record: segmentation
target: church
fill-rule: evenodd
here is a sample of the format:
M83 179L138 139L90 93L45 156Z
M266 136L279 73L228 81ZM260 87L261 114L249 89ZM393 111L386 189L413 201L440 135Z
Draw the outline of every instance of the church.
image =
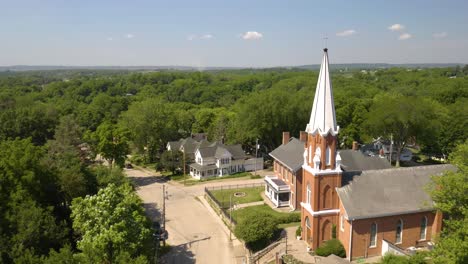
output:
M310 119L304 131L300 133L299 139L291 138L288 132L283 132L283 144L269 154L273 157L275 175L265 177L265 193L276 206L290 206L292 210L300 210L301 216L302 238L309 250L315 250L334 235L344 246L348 260L383 255L388 252L399 254L410 254L421 249L430 249L433 245L431 241L440 233L442 224L442 214L434 210L432 200L425 190L425 186L430 183L432 175L440 175L447 170L456 170L452 165L437 165L401 168L393 168L386 160L375 157L367 157L357 150L355 146L350 150L338 150L338 138L339 128L336 119L331 78L329 73L328 50L324 48L324 52L317 84Z

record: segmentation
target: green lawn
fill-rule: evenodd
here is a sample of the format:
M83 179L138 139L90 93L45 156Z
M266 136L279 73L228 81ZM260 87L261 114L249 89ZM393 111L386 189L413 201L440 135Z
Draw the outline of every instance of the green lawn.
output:
M296 222L300 222L300 212L296 212L286 213L278 212L274 210L267 205L260 205L256 206L253 206L239 209L232 212L232 216L234 220L238 223L242 222L244 219L254 217L258 214L261 213L269 214L273 218L280 224L284 224Z
M258 201L262 201L261 192L264 191L264 187L248 187L250 188L227 189L210 191L217 201L220 202L222 208L229 208L230 196L232 196L232 204L242 204L254 202ZM246 195L243 197L235 197L233 194L237 192L244 192Z

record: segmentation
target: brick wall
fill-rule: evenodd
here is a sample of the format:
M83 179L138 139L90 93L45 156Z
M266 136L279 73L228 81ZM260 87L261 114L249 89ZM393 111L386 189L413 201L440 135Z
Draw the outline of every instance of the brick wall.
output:
M433 212L424 212L422 213L418 213L384 217L368 219L356 220L352 223L353 228L352 241L352 255L353 259L368 256L380 256L381 254L382 240L384 239L394 244L396 241L396 229L399 218L403 221L403 227L401 243L396 245L403 249L413 246L417 246L418 243L431 241L433 234L434 221L437 215ZM375 222L377 225L377 242L375 247L369 247L371 225ZM420 240L420 230L421 220L425 216L427 218L426 240Z

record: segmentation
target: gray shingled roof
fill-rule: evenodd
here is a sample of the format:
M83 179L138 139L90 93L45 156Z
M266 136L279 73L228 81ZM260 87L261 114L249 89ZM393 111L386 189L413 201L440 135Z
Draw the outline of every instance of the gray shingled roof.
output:
M432 175L439 175L447 170L451 170L455 171L456 167L449 165L433 165L426 166L363 171L360 176L355 176L353 181L349 184L337 189L338 194L347 214L348 218L352 220L409 213L413 212L426 211L433 209L433 202L428 194L424 190L425 186L430 182Z
M303 154L304 152L304 143L297 139L292 137L288 143L284 145L281 145L273 151L269 153L269 155L283 164L287 167L294 172L301 168L304 162Z
M247 156L246 155L240 144L236 144L238 145L228 145L224 146L231 154L233 158L234 159L238 160L239 159L243 159Z
M364 155L361 151L349 150L340 150L339 152L342 160L342 164L341 168L345 171L358 171L375 170L386 169L391 168L391 166L387 159L374 156L368 156Z
M199 148L198 150L200 153L201 157L205 158L214 157L216 152L217 147L206 147L204 148Z

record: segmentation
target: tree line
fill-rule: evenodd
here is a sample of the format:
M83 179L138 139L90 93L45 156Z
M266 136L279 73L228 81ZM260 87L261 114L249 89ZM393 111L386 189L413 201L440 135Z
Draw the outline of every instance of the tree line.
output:
M2 262L52 263L60 258L81 262L113 262L120 260L148 261L152 259L151 227L142 210L140 202L120 169L124 164L127 154L140 155L148 164L159 160L167 142L188 136L192 133L207 133L209 140L224 140L230 143L240 143L249 151L253 150L257 138L261 146L260 153L265 156L281 143L281 131L290 131L293 136L304 130L310 115L318 71L275 69L271 70L244 70L201 72L144 72L74 71L7 73L0 74L0 252ZM367 142L378 136L392 136L398 149L415 142L425 153L438 156L447 155L467 139L468 105L468 67L436 69L380 69L368 71L333 71L332 75L337 121L341 128L339 136L343 148L349 147L353 141ZM121 215L108 215L116 222L108 223L99 218L101 211L114 212L118 207ZM95 161L98 154L111 166L101 166ZM106 204L106 197L112 197L114 203ZM130 223L136 230L125 230ZM91 227L87 219L95 219ZM129 234L141 234L138 238Z

